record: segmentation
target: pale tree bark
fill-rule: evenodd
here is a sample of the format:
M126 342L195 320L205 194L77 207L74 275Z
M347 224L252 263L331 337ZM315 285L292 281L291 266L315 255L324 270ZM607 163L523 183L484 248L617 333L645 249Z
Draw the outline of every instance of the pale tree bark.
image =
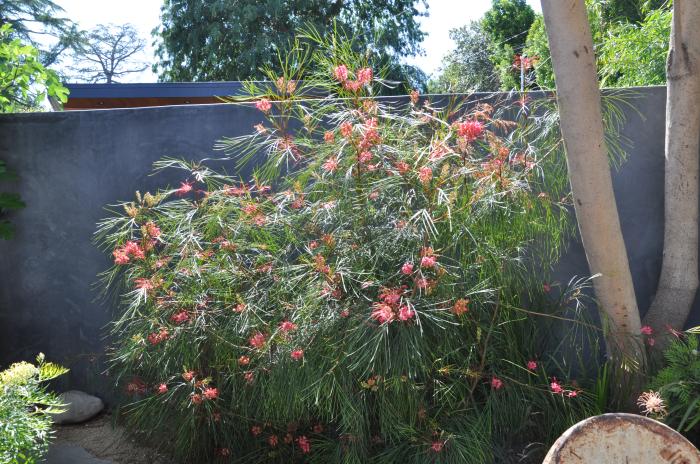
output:
M658 333L666 333L667 326L677 329L682 329L690 312L698 287L698 210L700 138L700 0L675 0L673 7L673 21L667 67L667 81L664 201L665 205L663 263L656 294L651 307L645 317L645 324L650 326Z
M621 231L612 184L608 153L605 143L600 94L592 38L584 0L541 0L542 8L549 42L556 86L561 128L566 150L567 162L576 215L591 274L600 274L593 282L595 293L607 327L608 354L613 355L622 352L638 360L642 359L638 338L641 325L626 250Z

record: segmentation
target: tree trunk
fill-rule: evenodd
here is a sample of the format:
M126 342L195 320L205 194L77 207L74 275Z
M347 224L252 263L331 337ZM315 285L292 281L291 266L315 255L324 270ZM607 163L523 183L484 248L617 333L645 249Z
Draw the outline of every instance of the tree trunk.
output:
M615 355L621 351L638 360L642 359L638 338L641 325L626 250L621 231L612 184L607 148L605 143L600 94L592 38L584 0L541 0L555 77L561 129L566 150L567 162L576 215L591 274L601 274L593 282L605 327L609 355Z
M673 19L667 67L666 133L665 142L665 176L664 199L665 205L663 263L656 295L650 308L645 317L645 323L650 326L658 333L665 333L667 325L675 329L682 329L690 312L698 286L698 180L700 148L700 17L700 0L674 0Z

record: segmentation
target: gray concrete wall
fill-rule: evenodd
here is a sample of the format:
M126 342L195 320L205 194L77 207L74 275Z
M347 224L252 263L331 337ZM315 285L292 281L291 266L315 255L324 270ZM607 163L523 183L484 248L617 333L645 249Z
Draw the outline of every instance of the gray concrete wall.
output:
M0 189L20 192L28 206L11 217L17 226L17 239L0 243L0 366L14 360L31 358L39 351L73 369L63 381L64 385L110 397L111 381L102 374L105 330L114 309L98 299L94 285L98 273L110 266L110 260L91 243L96 222L106 215L104 206L132 198L134 190L154 190L168 182L175 185L177 178L149 177L152 163L166 155L195 159L219 155L212 150L213 143L222 137L247 133L261 118L257 111L248 107L225 105L204 105L154 108L9 115L0 115L0 157L22 176L17 183L0 185ZM632 143L628 162L614 176L615 189L640 308L646 310L654 293L660 266L663 228L663 152L665 87L636 89L637 96L632 102L637 111L629 109L623 133ZM557 280L564 281L588 274L584 251L575 239L557 270Z

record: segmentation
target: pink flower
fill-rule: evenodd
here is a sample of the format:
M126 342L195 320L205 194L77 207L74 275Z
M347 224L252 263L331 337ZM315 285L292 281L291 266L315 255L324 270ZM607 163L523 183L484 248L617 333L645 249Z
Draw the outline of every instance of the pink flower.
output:
M260 426L254 425L256 426L251 427L251 433L255 436L257 436L261 434L262 433L262 429Z
M210 400L214 400L218 398L219 394L219 392L217 388L210 387L203 389L203 394L206 399Z
M490 383L492 389L497 390L501 389L503 386L503 382L498 377L494 376L493 376Z
M339 160L335 157L331 157L324 162L322 166L322 169L327 172L332 173L336 171L339 165Z
M574 390L572 390L567 392L567 396L570 398L575 397L578 395L578 392Z
M358 161L363 164L365 164L371 161L372 157L373 156L371 152L367 151L364 151L360 153L358 157Z
M410 93L410 100L413 105L415 105L418 103L420 94L419 93L418 91L414 89Z
M242 303L237 303L239 304L234 305L232 309L234 313L240 313L244 312L246 308L246 304Z
M154 223L150 221L144 225L146 233L149 237L156 238L157 238L161 235L161 231L159 227Z
M182 376L185 381L190 382L194 378L195 374L195 372L193 371L185 371Z
M154 285L151 281L150 279L144 278L137 278L135 279L134 280L135 288L140 290L149 291L153 290L154 289Z
M283 332L287 332L295 330L298 326L290 321L284 320L286 321L281 322L279 327Z
M415 315L415 311L413 311L408 305L404 305L400 307L399 312L399 319L402 321L406 321L413 318Z
M403 161L399 161L394 165L398 172L402 175L406 174L410 169L410 165L407 163Z
M356 93L359 91L362 86L362 83L358 81L346 80L348 81L343 82L343 87L347 90L352 91L350 92Z
M181 311L171 316L171 321L177 324L180 324L185 322L190 319L189 318L189 314L184 310Z
M409 262L405 262L407 263L404 263L401 269L402 274L407 275L411 275L413 271L414 267L413 263Z
M192 183L186 182L181 182L181 186L174 192L179 196L183 196L192 191L193 190Z
M260 332L256 332L253 336L250 337L249 342L250 345L255 348L258 349L262 348L265 344L266 342L266 338L264 334Z
M557 394L561 394L563 393L563 389L559 383L557 382L556 378L553 378L551 383L550 384L550 388L553 393Z
M304 355L304 351L301 349L297 349L291 352L291 358L296 361L298 361L302 359Z
M351 123L347 121L344 121L340 126L340 132L343 137L347 138L351 136L352 135L353 127Z
M360 84L363 85L369 84L372 81L373 77L373 71L371 68L367 67L368 68L362 68L357 71L357 79Z
M372 312L371 317L379 322L380 324L389 323L394 319L393 309L388 304L380 303L374 303Z
M310 442L306 436L300 436L296 440L303 454L307 454L310 453L311 447L311 446Z
M470 120L457 124L457 131L459 135L464 138L469 142L475 140L481 136L484 131L484 127L482 123L476 120Z
M538 366L537 362L533 360L531 360L527 362L527 369L532 370L536 370Z
M244 366L249 364L250 362L250 358L247 356L243 355L238 358L238 363L240 366Z
M191 396L191 400L193 404L198 405L202 403L203 401L203 399L201 395L200 394L192 393Z
M266 98L262 98L262 99L257 101L255 105L257 109L265 113L266 113L270 110L272 106L270 101Z
M347 80L348 76L348 70L346 66L347 65L342 64L336 66L333 71L334 78L340 82L343 82Z
M468 299L458 299L455 303L452 309L453 313L458 316L464 314L469 311L468 305L469 301Z
M252 384L253 383L255 378L254 373L253 371L248 371L244 373L244 378L248 384Z
M327 130L329 131L325 131L324 136L324 141L329 144L333 143L335 140L335 135L333 131Z
M163 394L167 392L168 390L168 388L166 384L164 383L162 383L158 385L157 390L156 390L158 394Z
M441 452L444 446L444 442L442 441L433 441L431 446L431 450L437 453Z
M113 251L114 261L115 265L123 265L128 263L130 259L129 258L128 254L126 252L123 248L118 248Z
M646 325L641 327L640 332L645 335L651 335L653 334L653 330L650 326Z
M418 177L423 184L429 183L432 178L432 169L426 166L419 169Z
M431 268L435 267L436 263L436 259L435 256L425 256L421 258L421 267L427 268Z
M279 441L278 436L273 434L268 437L268 444L272 447L276 447Z
M127 241L124 246L123 250L127 255L132 257L135 259L145 259L145 251L141 248L139 244L133 241Z

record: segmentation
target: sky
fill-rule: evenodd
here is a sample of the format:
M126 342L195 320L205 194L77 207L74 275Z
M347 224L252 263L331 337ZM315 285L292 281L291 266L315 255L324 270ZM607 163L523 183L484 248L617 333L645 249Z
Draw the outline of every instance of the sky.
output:
M89 29L97 25L110 23L119 24L132 23L149 45L143 54L139 59L150 64L155 60L152 45L151 30L159 24L160 6L163 0L53 0L65 10L65 16L78 23L81 29ZM490 6L492 0L428 0L429 16L420 18L422 29L428 34L422 44L424 55L407 58L405 62L418 66L429 75L438 71L442 57L450 51L455 43L449 38L449 30L463 26L474 20L479 19ZM122 82L155 82L158 77L149 70L128 75ZM539 0L527 0L534 10L540 12Z

